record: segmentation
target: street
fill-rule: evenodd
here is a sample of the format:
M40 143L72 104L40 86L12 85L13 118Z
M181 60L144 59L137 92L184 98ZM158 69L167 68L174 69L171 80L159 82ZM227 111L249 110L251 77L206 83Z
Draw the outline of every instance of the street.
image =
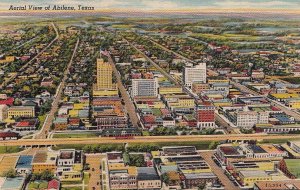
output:
M213 151L208 152L209 151L205 152L201 152L200 154L202 157L208 164L211 168L214 174L218 176L219 179L224 186L226 190L238 190L239 188L232 183L229 179L224 173L224 170L220 167L213 161L212 156L213 156L215 152Z
M47 135L51 128L52 123L55 117L55 113L57 112L58 108L59 101L61 100L62 93L65 86L65 81L66 81L68 77L67 74L69 73L69 69L71 66L73 62L73 59L76 53L79 43L79 38L74 48L72 56L68 65L64 72L64 76L58 88L57 93L54 100L53 100L51 109L45 120L43 125L39 133L35 135L35 138L38 139L44 139L48 136Z
M36 55L29 61L18 70L21 71L23 70L29 65L37 58L49 48L54 42L58 40L59 36L58 30L57 29L55 25L53 24L55 23L51 23L51 24L53 27L56 33L56 37L44 48ZM7 80L3 82L0 86L0 90L1 89L7 85L8 83L12 81L16 78L17 74L14 75Z
M201 135L169 136L136 136L132 139L117 139L114 137L106 137L84 138L68 138L46 139L26 139L12 140L0 141L0 146L29 146L27 147L36 146L47 146L69 144L116 144L129 143L127 142L134 143L155 143L159 142L163 143L182 142L187 142L210 141L220 141L229 140L233 141L254 140L258 141L263 140L269 140L288 139L290 140L295 139L300 139L300 134L285 134L287 135L279 134L278 135L272 134L273 135L262 133L258 133L256 134L237 134L215 135Z
M133 127L138 127L139 125L140 120L138 119L136 109L135 111L135 107L133 103L128 95L127 91L123 85L122 82L121 77L118 71L117 70L115 65L111 57L109 56L108 55L108 60L109 62L112 66L115 77L116 75L117 81L117 85L123 99L125 104L126 108L127 111L131 121L133 125Z
M105 155L95 154L86 154L86 163L89 164L90 169L89 170L88 172L90 177L89 180L88 189L91 190L94 188L96 189L94 190L100 190L100 178L101 172L100 168L101 164L101 161L104 156Z

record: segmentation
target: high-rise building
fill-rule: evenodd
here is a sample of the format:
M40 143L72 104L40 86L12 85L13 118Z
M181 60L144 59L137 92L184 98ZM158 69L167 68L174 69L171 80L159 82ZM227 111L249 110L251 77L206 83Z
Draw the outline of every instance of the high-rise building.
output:
M201 82L206 83L206 63L199 63L199 64L193 67L184 67L183 76L183 81L186 86L191 87L194 82Z
M197 126L201 129L210 128L214 128L215 126L215 107L209 103L204 103L202 104L197 106L196 109Z
M158 94L158 82L156 78L154 79L132 79L132 91L131 93L132 97L139 96L157 96Z
M108 63L104 62L104 60L102 59L97 59L97 82L96 86L97 90L102 90L113 89L114 87L112 79L112 66Z

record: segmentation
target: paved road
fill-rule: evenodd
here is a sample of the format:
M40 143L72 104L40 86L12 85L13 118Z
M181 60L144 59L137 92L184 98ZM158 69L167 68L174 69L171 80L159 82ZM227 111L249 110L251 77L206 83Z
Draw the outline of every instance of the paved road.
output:
M172 82L178 85L180 85L177 80L176 80L168 73L158 65L151 59L147 56L135 46L131 43L125 39L123 40L125 40L129 43L128 44L138 52L147 60L160 72Z
M214 141L233 140L231 141L240 140L265 140L288 139L293 139L295 140L300 139L300 135L293 134L293 135L288 134L286 135L279 134L281 135L255 134L229 134L225 135L198 135L176 136L138 136L133 139L116 139L112 137L85 138L70 138L48 139L26 139L16 140L0 141L0 146L41 146L52 145L75 144L109 144L132 143L152 143L163 142L167 143L178 142L187 142L210 141Z
M125 39L133 48L137 51L146 59L160 72L167 78L172 82L176 84L176 85L180 85L184 91L185 92L192 97L197 101L199 98L196 94L192 93L191 92L181 81L176 80L168 73L158 65L150 58L141 51L135 46L131 43L129 42ZM168 49L163 46L160 45L159 47L163 48L167 51L171 52L175 54L177 54L177 53L172 51ZM178 56L184 57L182 56L178 54ZM190 59L186 58L184 58L188 60ZM193 62L191 59L190 62ZM153 43L157 43L153 41Z
M289 115L293 116L296 120L300 121L300 113L297 112L292 110L288 109L286 106L282 105L276 101L269 98L266 98L272 103L270 104L279 108ZM258 96L262 96L262 95L254 91L239 83L232 81L229 82L235 86L235 87L239 89L243 92L244 92Z
M217 114L215 112L215 116L216 120L219 124L220 125L222 125L219 127L224 127L226 131L227 130L230 134L236 134L236 132L234 128L229 125L226 121Z
M172 50L171 50L164 46L151 39L150 40L151 42L155 44L155 45L168 52L172 53L178 57L180 57L180 58L192 63L196 63L196 62L178 53Z
M54 98L55 98L52 104L52 106L49 114L47 114L47 116L42 128L38 134L36 134L35 138L38 139L44 139L48 136L47 135L51 128L51 126L55 117L55 113L57 112L58 108L59 101L61 100L62 93L65 86L65 81L66 81L68 77L67 76L69 72L69 68L70 68L73 62L73 59L76 53L79 43L79 38L74 48L72 56L69 62L67 67L64 72L64 76L57 90L57 92Z
M44 48L35 56L29 61L24 65L21 67L19 71L21 71L25 69L29 65L44 52L57 40L58 40L59 36L58 30L57 29L55 25L53 24L55 23L51 23L51 24L53 27L56 33L56 37ZM1 89L7 85L9 83L15 79L17 75L13 75L10 79L5 81L0 85L0 89Z
M220 167L213 161L212 157L214 153L215 152L210 151L208 152L201 152L200 154L203 158L208 164L211 168L214 174L218 176L219 179L224 186L226 190L238 190L239 188L232 183L224 173L224 170Z
M100 190L100 179L101 171L100 169L101 161L104 156L105 155L95 154L86 154L86 163L88 163L90 167L90 168L89 172L90 176L88 187L89 190L92 190L94 186L95 188L95 190ZM98 186L97 184L98 182Z
M111 57L109 55L108 60L110 64L111 64L115 75L117 79L117 82L118 88L124 101L126 109L129 115L131 121L133 125L133 127L138 127L140 122L137 116L137 113L134 105L128 94L126 89L125 88L122 83L121 77Z

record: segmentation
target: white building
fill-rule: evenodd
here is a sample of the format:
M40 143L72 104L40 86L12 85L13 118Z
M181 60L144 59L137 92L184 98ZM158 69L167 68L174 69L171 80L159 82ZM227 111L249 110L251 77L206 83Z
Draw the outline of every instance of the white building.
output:
M5 121L3 120L7 119L8 115L8 106L4 105L0 105L0 122Z
M257 122L257 112L249 111L246 112L242 111L238 111L236 114L236 126L242 128L252 128Z
M132 91L131 93L132 97L139 96L157 96L158 94L158 82L156 78L154 79L132 79Z
M184 67L183 76L183 81L186 86L191 87L193 82L201 82L206 83L206 63L200 63L200 64L193 67Z
M238 111L236 114L236 126L242 128L252 128L254 125L259 124L266 124L268 123L269 115L267 112L263 112L247 111Z

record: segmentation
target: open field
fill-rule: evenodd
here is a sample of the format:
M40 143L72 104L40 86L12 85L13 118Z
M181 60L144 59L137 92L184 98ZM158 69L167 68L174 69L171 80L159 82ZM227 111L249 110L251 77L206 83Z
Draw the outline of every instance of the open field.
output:
M53 135L53 138L86 138L99 137L100 133L94 132L96 133L76 133L64 134L66 133L59 134L57 133Z

